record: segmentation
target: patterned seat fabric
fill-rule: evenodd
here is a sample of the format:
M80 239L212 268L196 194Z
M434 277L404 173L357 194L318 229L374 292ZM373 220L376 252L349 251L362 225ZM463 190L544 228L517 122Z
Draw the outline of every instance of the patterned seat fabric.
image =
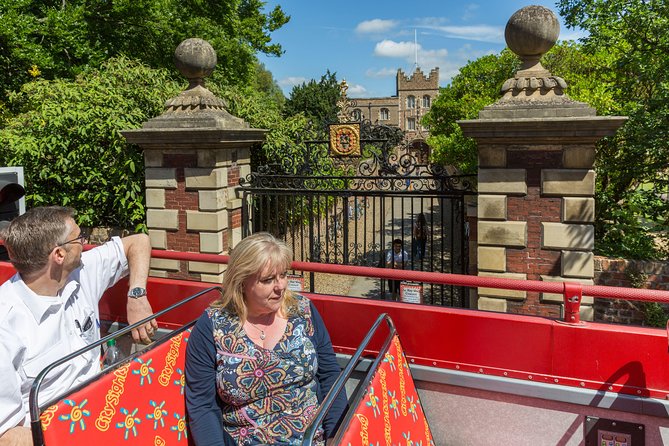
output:
M192 323L134 357L122 362L114 368L106 371L97 378L59 400L43 411L40 417L46 446L64 445L73 446L89 446L98 444L119 445L159 445L188 444L184 391L185 385L184 367L186 347Z

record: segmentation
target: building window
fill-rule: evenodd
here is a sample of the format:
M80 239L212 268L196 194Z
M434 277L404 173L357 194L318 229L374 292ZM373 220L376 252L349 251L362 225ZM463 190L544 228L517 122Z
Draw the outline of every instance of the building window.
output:
M389 120L389 110L386 108L381 108L379 114L379 118L381 121L388 120Z
M352 113L352 117L354 121L360 121L362 118L362 113L360 109L354 109Z
M416 129L416 119L414 118L407 118L407 130L411 131L415 131Z
M422 107L425 108L430 108L431 103L431 99L429 95L425 95L424 97L423 95Z
M410 109L414 109L416 106L416 102L415 97L411 95L407 97L407 108Z

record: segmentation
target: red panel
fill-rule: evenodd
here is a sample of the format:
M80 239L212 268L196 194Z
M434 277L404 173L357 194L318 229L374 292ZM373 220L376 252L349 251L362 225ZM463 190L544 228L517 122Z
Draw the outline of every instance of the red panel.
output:
M369 383L362 398L348 421L348 425L344 426L345 431L339 444L346 445L401 444L434 445L432 434L422 406L398 336L395 336L384 354L384 358Z
M155 313L186 298L215 285L200 282L155 278L150 278L147 286L148 298ZM177 328L199 317L210 302L219 297L219 293L215 290L200 297L194 301L175 311L170 311L157 320L162 328ZM126 313L127 292L128 288L127 279L124 279L108 290L99 304L101 319L115 321L127 322Z
M0 284L3 283L14 275L16 272L11 263L2 261L4 262L0 262Z
M580 380L593 381L592 385L586 382L584 387L588 387L646 396L652 395L664 398L669 390L669 355L667 351L667 333L659 329L590 323L581 328L562 324L556 324L554 364L554 374Z
M379 314L387 311L395 323L410 361L419 364L529 380L541 381L591 389L605 389L637 395L647 395L663 398L669 393L669 355L667 351L667 334L664 330L620 325L589 323L570 325L546 318L434 307L375 300L317 295L308 295L315 303L327 326L337 352L353 353ZM157 311L210 286L200 282L149 278L149 300ZM124 317L127 285L125 281L110 290L100 304L101 314L104 318L117 319ZM213 292L160 321L163 327L177 327L199 317L208 303L216 297ZM10 264L0 262L0 277L10 277L14 270ZM386 333L379 329L378 337L370 345L370 350L378 350ZM624 288L620 293L629 294Z
M407 355L429 365L434 361L439 362L446 361L467 364L493 364L497 367L546 373L550 372L551 343L545 341L550 338L553 325L551 321L542 318L517 316L468 310L449 309L391 302L329 296L309 295L311 299L318 303L317 307L327 325L335 347L346 348L356 348L369 328L381 313L389 314L402 338ZM522 344L522 348L515 347Z
M669 391L669 357L665 330L649 328L594 323L566 324L551 319L469 310L442 308L373 300L316 295L308 295L316 304L328 328L336 351L348 353L353 352L380 313L386 312L393 319L410 362L423 365L585 388L664 398ZM379 350L378 342L370 347Z
M191 331L184 331L100 377L81 389L72 393L46 409L40 416L46 446L62 445L73 446L110 445L156 445L187 444L184 391L185 381L184 368L186 344Z

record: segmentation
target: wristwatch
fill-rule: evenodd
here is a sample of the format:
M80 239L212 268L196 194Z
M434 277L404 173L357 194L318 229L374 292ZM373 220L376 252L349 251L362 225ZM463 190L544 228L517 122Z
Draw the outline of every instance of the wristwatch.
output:
M146 296L147 295L147 291L145 288L141 287L134 287L128 291L128 297L131 298L135 299Z

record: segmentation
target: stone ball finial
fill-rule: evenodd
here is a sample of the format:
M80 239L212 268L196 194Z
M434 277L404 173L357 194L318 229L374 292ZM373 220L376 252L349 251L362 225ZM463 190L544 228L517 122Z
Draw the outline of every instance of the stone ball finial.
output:
M513 14L507 23L505 30L505 38L508 48L519 56L524 63L523 69L528 69L537 64L542 55L551 49L558 39L560 28L557 16L548 8L537 5L532 5L520 9Z
M177 68L183 76L187 78L191 83L202 84L204 78L210 75L213 71L217 63L217 57L214 48L205 40L198 38L189 38L180 43L176 49L174 55L174 61Z

